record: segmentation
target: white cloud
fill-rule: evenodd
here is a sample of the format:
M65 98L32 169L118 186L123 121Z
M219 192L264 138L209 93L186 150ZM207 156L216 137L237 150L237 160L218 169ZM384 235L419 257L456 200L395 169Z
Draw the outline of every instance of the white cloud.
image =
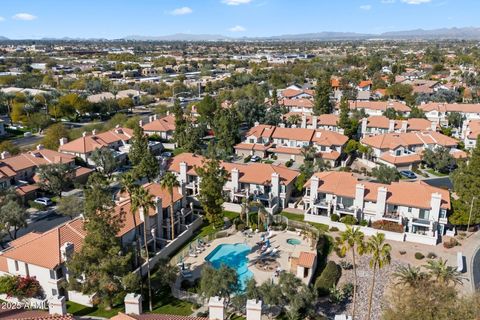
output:
M0 17L0 22L5 21L5 18L1 16Z
M246 31L246 28L240 25L237 25L229 29L229 31L234 32L242 32Z
M247 4L251 2L253 0L222 0L222 3L229 5L236 6L243 4Z
M17 13L11 18L15 20L31 21L36 19L38 18L34 15L27 13Z
M431 0L400 0L404 3L408 4L417 5L431 2Z
M171 11L170 12L171 15L183 15L190 14L194 11L189 7L180 7L182 8L178 8Z
M367 11L371 9L372 7L373 6L366 4L368 5L362 5L361 4L360 9Z
M381 3L386 4L391 4L395 3L395 0L381 0Z

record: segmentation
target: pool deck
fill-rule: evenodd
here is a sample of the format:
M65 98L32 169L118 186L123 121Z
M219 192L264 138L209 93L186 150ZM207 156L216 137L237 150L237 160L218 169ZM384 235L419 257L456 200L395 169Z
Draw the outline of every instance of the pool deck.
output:
M206 263L205 259L218 245L227 244L246 243L253 251L247 255L249 262L248 268L254 275L255 280L260 284L271 279L276 280L275 271L266 271L258 269L254 264L257 260L261 258L260 253L260 249L257 245L257 242L260 242L262 233L254 233L249 237L245 236L242 232L238 232L228 237L213 240L203 252L197 254L197 257L186 257L184 261L186 265L189 265L192 272L192 280L200 277L201 270L202 266ZM281 270L290 271L291 267L290 262L290 257L298 258L301 252L316 252L311 248L311 244L309 239L292 231L272 231L273 236L269 239L271 247L279 250L275 260L279 262ZM291 238L297 239L302 242L298 245L289 245L286 241Z

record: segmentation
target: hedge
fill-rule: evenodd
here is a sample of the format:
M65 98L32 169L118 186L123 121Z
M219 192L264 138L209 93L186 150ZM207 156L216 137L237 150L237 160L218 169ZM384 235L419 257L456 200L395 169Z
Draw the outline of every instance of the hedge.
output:
M401 233L405 232L404 231L404 229L402 225L392 221L384 220L379 220L372 223L372 227L376 229L394 232Z
M357 220L355 217L348 215L341 218L340 221L341 222L348 225L356 225L358 221Z
M318 292L318 294L324 296L329 294L331 288L336 285L341 276L341 267L333 261L329 261L319 277L315 280L315 288Z

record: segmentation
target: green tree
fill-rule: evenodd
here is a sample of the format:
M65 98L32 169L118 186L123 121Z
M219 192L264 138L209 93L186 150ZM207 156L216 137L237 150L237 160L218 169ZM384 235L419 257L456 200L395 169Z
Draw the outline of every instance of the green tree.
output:
M69 132L64 125L60 123L55 123L57 124L53 124L46 129L44 139L43 137L42 143L45 147L46 148L52 150L58 150L60 143L60 139L62 138L66 138L69 136Z
M466 163L461 162L458 169L453 172L452 177L455 192L459 199L453 199L453 212L449 219L450 223L457 225L467 225L469 221L470 211L471 209L471 224L476 224L480 223L480 207L478 204L478 196L480 193L480 140L478 137L476 146L472 151L469 161Z
M358 282L357 277L357 273L356 254L363 255L365 248L364 235L359 228L352 227L347 225L346 230L341 233L340 238L337 244L338 249L341 256L345 256L349 250L352 255L352 260L354 275L353 300L352 302L353 306L352 315L352 319L355 319L356 303L356 297Z
M347 137L352 138L357 134L359 122L355 119L350 117L349 112L350 114L350 110L348 101L346 98L342 98L341 102L340 103L340 112L339 119L337 124L340 128L344 129L344 133Z
M20 148L12 143L11 141L7 140L0 143L0 153L5 151L12 155L16 155L16 154L20 153Z
M350 139L345 146L343 151L347 154L349 155L353 155L358 150L359 146L359 142L355 141L357 140Z
M174 188L179 186L179 183L175 175L171 172L167 172L162 178L160 185L164 188L168 190L170 197L170 209L171 231L171 239L173 240L175 237L175 223L174 216L175 218L174 209L174 199L173 190Z
M207 94L197 105L197 109L198 113L200 116L200 121L205 123L210 126L213 127L214 121L214 117L218 107L217 103L213 97Z
M450 166L455 164L455 160L448 149L443 147L438 147L434 150L428 149L424 150L423 157L423 162L428 166L439 172L443 172Z
M27 220L29 216L28 212L20 205L19 201L12 196L2 200L0 208L0 223L8 233L11 239L17 239L17 233L19 229L27 227Z
M47 115L43 113L38 112L31 114L27 120L26 125L34 129L38 132L48 127L51 123L52 122L50 116Z
M425 119L427 118L424 112L419 108L415 106L412 106L411 109L409 116L409 118L420 118Z
M461 285L463 282L463 278L460 272L458 272L456 267L450 266L447 265L447 261L442 258L437 259L432 259L427 262L427 265L424 266L429 272L432 277L438 282L447 286L451 284L456 285Z
M118 166L118 162L113 152L108 148L98 148L92 153L90 158L94 162L97 169L109 178L110 178L112 174Z
M134 169L135 175L140 178L144 177L147 178L147 181L150 182L157 178L160 172L160 168L159 163L155 156L154 156L150 150L147 150L140 162Z
M62 197L57 205L57 211L64 216L69 217L71 220L84 212L84 203L83 199L79 197L74 195L69 195L71 196Z
M147 189L141 188L135 188L131 199L131 203L132 211L135 212L142 210L146 219L149 219L149 213L150 209L154 209L155 207L153 200L153 195L149 193ZM143 223L143 231L145 251L145 259L147 263L147 281L148 287L149 305L149 309L150 313L153 310L152 301L151 278L150 265L150 258L147 239L148 233L147 227L146 223Z
M227 178L227 171L222 167L217 159L213 158L211 159L207 159L202 162L202 166L195 168L197 173L200 178L200 192L198 198L209 222L214 224L214 228L220 226L223 222L222 218L223 214L223 210L222 205L224 201L223 196L223 187Z
M138 125L134 127L133 136L131 140L131 145L128 157L133 166L139 165L142 160L145 156L149 150L148 147L148 137L144 133L143 129Z
M422 271L421 271L420 267L414 267L409 264L406 266L399 266L393 274L394 278L398 281L395 283L400 285L405 286L415 287L422 283L428 279L429 275Z
M385 235L382 233L378 233L372 236L366 243L366 250L371 256L369 263L371 269L373 269L371 289L370 288L369 300L368 315L367 319L371 319L371 310L372 306L374 289L375 285L376 275L377 268L380 269L384 267L385 265L390 264L391 258L390 251L391 253L391 246L385 242Z
M389 184L400 179L400 175L396 168L387 166L382 164L372 169L372 176L376 178L376 180L380 183Z
M132 172L127 172L123 174L120 179L121 192L127 193L129 198L132 199L132 196L137 188L140 187L136 183L136 181ZM135 266L139 266L139 256L141 252L140 245L140 241L137 228L136 211L133 211L133 207L131 205L130 210L130 214L131 214L134 226L134 237L136 253L135 254Z
M331 101L332 90L331 86L330 77L329 75L324 75L317 80L315 100L313 111L315 115L328 114L333 113L333 105Z
M216 296L226 299L227 307L230 303L230 298L233 294L237 292L239 288L239 284L237 272L233 269L225 265L223 265L217 269L207 265L202 268L200 280L200 292L203 297L208 298Z
M462 115L458 112L450 112L449 114L448 112L447 118L449 126L455 128L461 128L462 126L463 120L464 120Z
M137 276L130 273L131 259L131 254L123 254L117 235L123 223L125 213L120 211L120 215L115 215L113 211L114 204L99 175L90 175L89 184L85 192L85 216L84 225L86 232L82 248L67 261L67 267L69 271L68 288L79 291L85 294L96 294L94 304L102 304L109 310L116 301L122 301L126 291L134 290L134 287L126 286L138 282L131 279Z
M75 176L74 168L66 164L60 163L58 164L48 164L39 166L37 173L39 180L39 185L42 189L52 193L57 196L61 197L62 191L72 184Z
M393 120L397 119L398 116L396 110L393 108L389 107L388 109L387 107L383 114L383 116L387 117L389 119Z
M233 146L239 141L239 121L237 112L233 109L221 109L217 111L214 120L214 128L216 140L216 148L219 153L223 156L227 156L232 155L234 152Z

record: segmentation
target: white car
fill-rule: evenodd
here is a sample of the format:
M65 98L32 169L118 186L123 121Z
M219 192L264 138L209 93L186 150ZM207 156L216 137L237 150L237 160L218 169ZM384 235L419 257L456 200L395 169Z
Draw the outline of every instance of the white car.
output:
M38 198L34 200L34 202L45 206L49 206L53 204L53 201L52 203L51 199L44 197L40 198Z

